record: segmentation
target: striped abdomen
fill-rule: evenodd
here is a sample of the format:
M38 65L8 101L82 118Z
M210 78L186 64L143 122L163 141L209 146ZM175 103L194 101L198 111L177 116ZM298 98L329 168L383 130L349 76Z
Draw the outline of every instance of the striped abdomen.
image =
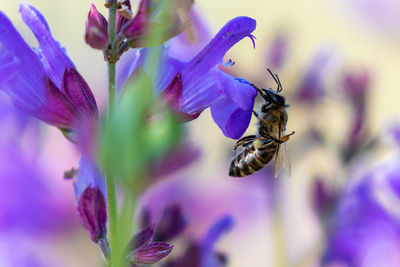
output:
M239 177L243 177L252 174L256 172L265 166L274 156L279 145L275 142L271 142L259 148L256 148L252 145L246 148L232 160L229 171L229 176Z

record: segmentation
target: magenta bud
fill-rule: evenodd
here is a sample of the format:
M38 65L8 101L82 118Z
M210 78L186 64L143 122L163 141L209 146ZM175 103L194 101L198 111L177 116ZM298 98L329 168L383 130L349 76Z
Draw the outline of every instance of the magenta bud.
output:
M138 264L152 264L157 262L165 257L169 255L173 248L173 245L163 242L152 242L150 243L142 246L132 252L129 256L130 260L135 263Z
M138 38L144 34L147 21L147 6L148 0L142 0L140 4L139 8L135 17L125 24L123 28L122 29L124 36L128 39L133 39Z
M85 39L86 43L90 45L93 48L103 50L107 47L109 39L108 34L108 25L107 21L103 15L99 13L94 4L92 2L91 6L86 23Z
M98 242L100 238L105 238L106 236L107 228L106 230L107 218L106 205L105 198L102 191L96 187L92 187L88 186L83 192L80 197L78 201L78 208L77 206L78 213L83 224L89 233L91 240L96 243Z
M153 238L154 231L154 227L155 226L151 225L147 227L140 232L136 233L131 239L128 244L128 247L129 251L132 251L142 246L151 242Z

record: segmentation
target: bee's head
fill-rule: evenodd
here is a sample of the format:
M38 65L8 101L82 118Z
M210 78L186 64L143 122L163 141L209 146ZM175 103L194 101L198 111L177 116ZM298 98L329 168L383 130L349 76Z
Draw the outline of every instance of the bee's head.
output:
M273 75L270 69L267 69L268 71L274 79L278 86L276 90L277 91L275 91L271 89L265 89L259 90L259 92L265 101L279 106L287 107L290 105L286 104L286 101L284 97L280 95L280 93L282 90L282 86L280 82L279 78L277 74Z
M276 105L281 106L287 107L289 106L286 102L285 98L279 94L280 93L271 89L262 89L263 94L261 94L261 95L265 101Z

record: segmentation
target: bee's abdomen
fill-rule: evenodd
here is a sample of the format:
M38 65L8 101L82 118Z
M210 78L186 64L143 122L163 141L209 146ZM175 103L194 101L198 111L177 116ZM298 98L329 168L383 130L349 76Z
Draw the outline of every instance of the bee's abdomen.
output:
M252 174L256 172L265 166L273 157L275 153L278 145L273 142L259 149L254 148L254 146L250 146L243 151L232 160L229 171L229 176L239 177L243 177Z

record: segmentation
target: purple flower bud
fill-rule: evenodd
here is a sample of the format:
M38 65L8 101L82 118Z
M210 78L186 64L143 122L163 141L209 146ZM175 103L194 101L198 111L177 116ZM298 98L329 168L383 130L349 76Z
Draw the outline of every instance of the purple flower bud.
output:
M164 210L164 213L159 223L156 228L155 239L159 241L167 241L172 239L178 235L184 230L186 226L186 222L181 210L181 208L177 205L171 205Z
M297 100L306 104L312 105L318 102L325 96L326 92L326 78L329 73L329 68L332 63L333 59L333 54L331 50L324 49L317 52L315 56L313 57L300 82L296 91L296 96Z
M136 38L144 34L146 24L147 20L147 5L149 1L147 0L142 0L141 2L138 10L136 16L125 25L122 30L126 38L131 39Z
M78 213L84 226L89 233L91 240L96 243L102 238L106 236L106 231L107 218L105 197L100 189L96 187L92 187L88 186L81 195L78 202Z
M132 251L152 241L154 233L154 227L155 226L151 225L147 227L140 232L136 233L131 239L128 244L128 247L129 251Z
M167 256L172 251L173 247L174 246L167 243L161 242L153 242L148 244L147 244L140 247L132 252L129 257L132 262L139 264L152 264L157 262Z
M101 13L100 14L92 2L91 6L86 23L85 41L93 48L102 50L106 48L108 44L108 26L107 21Z

